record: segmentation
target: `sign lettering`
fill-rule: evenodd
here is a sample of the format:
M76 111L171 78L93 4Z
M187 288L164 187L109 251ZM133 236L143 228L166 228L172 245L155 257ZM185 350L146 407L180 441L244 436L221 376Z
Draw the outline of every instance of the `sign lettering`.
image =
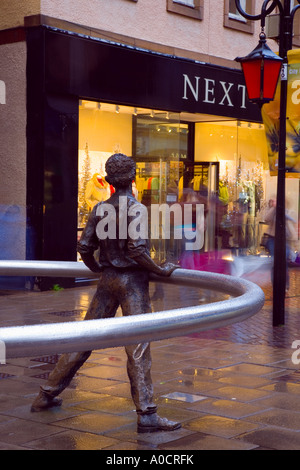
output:
M229 83L228 85L230 86L226 87L226 82L220 81L221 84L225 94L221 102L220 101L220 105L224 105L224 101L226 98L228 102L228 106L233 106L232 102L229 95L229 92L233 85L233 83Z
M183 99L188 99L187 94L187 85L188 85L196 101L198 101L199 89L199 81L200 77L195 77L196 83L196 87L194 88L188 76L184 74L184 94Z
M214 95L215 80L209 79L205 79L205 97L204 102L207 103L215 103L215 98L209 99L209 96L213 97ZM212 85L210 88L210 84Z
M222 81L223 80L217 81L211 78L202 78L198 76L190 77L186 74L183 74L183 94L182 99L187 100L193 99L197 102L201 101L208 104L217 104L221 106L241 108L246 110L246 89L245 85ZM220 98L216 99L218 95Z

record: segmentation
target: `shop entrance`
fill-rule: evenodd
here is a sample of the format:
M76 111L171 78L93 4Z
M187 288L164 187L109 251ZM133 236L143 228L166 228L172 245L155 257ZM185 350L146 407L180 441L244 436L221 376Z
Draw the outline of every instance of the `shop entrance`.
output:
M181 160L187 159L188 125L180 123L178 114L166 112L152 112L148 114L142 114L135 116L133 123L133 155L136 161L137 173L136 177L137 197L148 209L149 219L149 227L151 227L151 234L149 239L151 256L156 262L160 263L166 260L177 262L180 248L180 244L175 242L173 234L174 227L173 220L165 220L170 218L170 213L162 210L158 221L153 219L151 208L157 205L162 209L166 204L169 208L178 203L178 187L180 175ZM165 234L165 228L170 223L170 234Z
M212 251L218 249L217 230L218 215L216 210L219 193L219 162L202 162L184 162L183 168L183 172L181 175L179 185L179 199L183 202L189 199L191 190L195 198L200 203L205 205L205 227L203 251Z

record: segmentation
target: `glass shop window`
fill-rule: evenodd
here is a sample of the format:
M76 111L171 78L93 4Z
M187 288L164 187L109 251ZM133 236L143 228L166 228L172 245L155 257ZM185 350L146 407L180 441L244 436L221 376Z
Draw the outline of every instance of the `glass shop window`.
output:
M79 238L91 211L97 203L108 199L114 190L105 180L105 163L110 156L115 153L123 153L136 160L136 179L133 184L133 193L135 197L150 209L151 204L170 204L178 200L178 188L180 165L179 160L187 156L187 142L188 130L187 125L179 123L179 115L165 111L131 107L92 101L81 100L79 107L78 201L78 238ZM162 221L158 229L160 238L152 241L150 231L149 238L151 256L158 261L164 261L173 249L170 245L170 241L162 238ZM151 219L148 226L151 227Z

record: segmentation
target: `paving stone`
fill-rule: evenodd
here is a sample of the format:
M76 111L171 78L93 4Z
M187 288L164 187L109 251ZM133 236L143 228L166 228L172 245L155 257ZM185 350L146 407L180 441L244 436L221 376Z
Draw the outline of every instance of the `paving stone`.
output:
M280 409L274 408L248 417L247 419L251 422L259 423L283 428L292 429L296 431L300 431L300 412Z
M185 424L185 428L192 431L199 432L225 438L231 438L247 432L252 431L260 427L260 425L246 421L228 418L212 415L208 415L197 419L192 420Z
M9 421L0 424L0 442L5 442L9 444L16 444L20 445L28 442L35 439L51 435L61 432L61 428L57 428L56 426L38 423L33 424L33 422L28 420L29 421L15 418Z
M129 417L128 415L125 416L115 415L99 412L87 412L74 417L65 419L55 423L57 427L58 426L68 429L76 429L82 431L89 432L97 434L102 434L136 421L136 416Z
M166 444L162 444L157 447L162 450L171 450L175 451L179 449L189 451L194 450L239 450L237 451L246 450L252 450L258 447L257 445L250 443L239 441L235 439L229 439L207 435L202 433L195 433L193 434L178 440L170 442Z
M252 402L260 398L268 396L272 393L271 392L257 389L244 388L244 387L225 386L214 390L207 390L205 395L212 396L234 400L242 402Z
M239 364L223 368L223 372L228 372L236 374L245 375L253 375L261 377L262 376L266 376L275 372L277 372L283 368L278 369L273 367L259 365L242 363L240 364Z
M152 445L152 449L162 444L168 443L179 439L183 437L188 436L193 433L184 427L177 430L170 432L144 433L140 434L136 432L136 424L130 424L132 425L125 426L119 429L116 429L105 433L106 436L122 440L129 442L133 442L138 443L141 445Z
M257 401L253 404L246 403L242 403L234 400L211 399L207 399L199 403L195 403L191 408L193 411L198 410L202 412L209 413L215 415L231 418L240 419L252 415L268 408L268 405L261 401Z
M300 450L300 434L296 432L282 428L280 428L269 426L261 429L256 430L238 437L241 441L254 444L261 447L266 448L273 450Z
M56 451L61 450L100 450L119 443L117 440L103 436L100 436L86 432L75 431L73 430L68 430L40 439L28 442L26 445L31 449L40 450L52 450Z

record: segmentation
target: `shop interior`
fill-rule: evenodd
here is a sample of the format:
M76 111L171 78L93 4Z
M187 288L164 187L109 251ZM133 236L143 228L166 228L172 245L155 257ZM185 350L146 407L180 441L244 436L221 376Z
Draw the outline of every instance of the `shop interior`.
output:
M149 208L152 204L183 205L190 202L203 204L205 209L204 236L200 251L207 254L238 255L260 255L265 253L260 243L264 227L264 213L268 206L268 201L276 192L277 177L271 174L269 170L267 143L263 124L234 120L216 116L182 113L178 114L162 110L137 108L93 101L79 100L78 210L78 237L81 232L94 205L98 202L108 199L113 189L105 181L105 162L111 154L121 152L135 159L137 171L133 189L134 196ZM163 237L163 215L160 220L159 237L149 238L151 256L158 262L169 260L177 262L182 256L184 248L182 240ZM299 216L299 178L288 179L287 194L290 210L298 222Z

